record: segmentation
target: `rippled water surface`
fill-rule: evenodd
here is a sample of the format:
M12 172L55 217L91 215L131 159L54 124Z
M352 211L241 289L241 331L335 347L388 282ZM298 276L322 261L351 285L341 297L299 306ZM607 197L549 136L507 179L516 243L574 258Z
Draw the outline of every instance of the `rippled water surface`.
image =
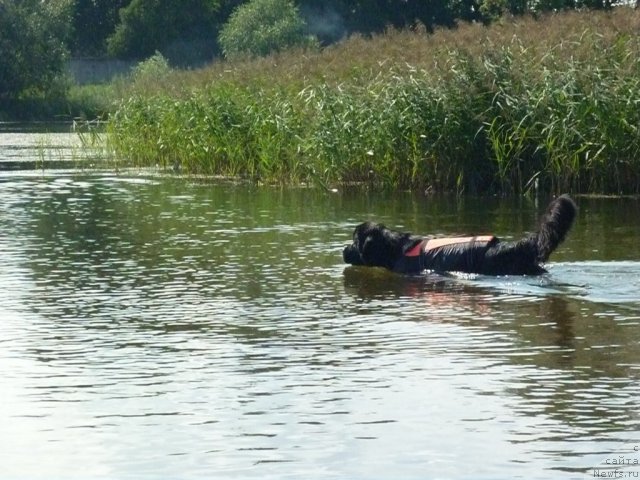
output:
M0 180L0 479L146 478L346 478L363 479L486 478L594 478L624 458L624 474L639 472L640 418L640 204L634 200L577 198L581 211L569 239L552 258L549 274L541 277L403 277L375 269L344 267L340 255L355 223L372 217L393 226L426 233L491 232L511 240L531 228L549 199L426 199L410 196L241 187L127 174L3 171Z

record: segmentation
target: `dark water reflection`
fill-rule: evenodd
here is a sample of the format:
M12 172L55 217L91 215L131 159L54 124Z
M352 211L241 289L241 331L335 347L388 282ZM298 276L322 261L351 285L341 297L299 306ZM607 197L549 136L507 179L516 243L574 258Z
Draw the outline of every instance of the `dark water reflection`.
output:
M549 274L539 278L403 277L377 270L343 266L339 255L355 223L370 217L413 231L451 234L482 230L513 239L531 227L547 200L424 199L406 195L325 194L317 191L218 186L137 176L21 174L0 175L0 389L2 401L0 448L2 478L522 478L587 478L607 458L640 458L632 446L640 444L640 204L634 200L579 198L580 218L568 242L554 255Z

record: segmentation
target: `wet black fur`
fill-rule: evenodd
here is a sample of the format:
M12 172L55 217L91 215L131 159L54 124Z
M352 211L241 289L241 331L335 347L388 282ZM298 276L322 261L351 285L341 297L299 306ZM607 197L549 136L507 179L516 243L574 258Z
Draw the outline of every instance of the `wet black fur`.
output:
M551 202L545 214L541 219L538 231L516 242L503 242L497 239L488 244L487 248L481 251L481 255L476 255L471 262L467 262L459 271L489 275L538 275L547 271L540 265L547 261L550 255L564 240L572 225L577 213L577 208L570 196L562 195ZM346 263L354 265L377 266L398 271L398 260L425 237L418 236L392 230L380 224L367 222L356 226L353 236L353 244L346 247L343 252L343 258Z

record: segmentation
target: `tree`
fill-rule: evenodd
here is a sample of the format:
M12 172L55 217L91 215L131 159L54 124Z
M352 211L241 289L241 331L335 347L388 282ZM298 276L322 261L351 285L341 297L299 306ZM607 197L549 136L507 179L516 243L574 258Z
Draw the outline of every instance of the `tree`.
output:
M0 100L12 100L24 97L46 96L59 85L59 80L64 70L67 51L65 44L69 33L69 3L63 0L52 0L45 2L37 0L0 0Z
M219 42L225 56L229 58L243 56L263 56L273 52L296 46L312 46L316 44L315 39L306 34L306 25L299 13L298 9L291 0L250 0L249 2L241 5L233 11L228 21L222 28L219 35Z
M382 32L389 27L400 28L411 27L420 22L430 30L437 26L454 26L456 19L475 20L478 15L477 10L476 0L327 0L321 3L316 0L299 0L302 10L307 17L329 19L338 17L343 24L346 32L358 32L364 34L372 34ZM310 21L310 30L315 31L317 26ZM328 30L329 25L320 25L323 29ZM336 25L335 19L332 23Z
M127 7L120 10L120 22L117 26L115 31L107 40L107 50L110 55L125 58L140 59L149 57L158 51L171 60L171 46L177 42L192 42L198 40L204 40L213 46L215 42L215 31L219 6L219 0L184 0L180 2L175 2L171 0L132 0Z
M131 0L73 0L73 29L70 47L73 55L102 55L106 53L106 38L113 33L119 20L119 10L127 5Z

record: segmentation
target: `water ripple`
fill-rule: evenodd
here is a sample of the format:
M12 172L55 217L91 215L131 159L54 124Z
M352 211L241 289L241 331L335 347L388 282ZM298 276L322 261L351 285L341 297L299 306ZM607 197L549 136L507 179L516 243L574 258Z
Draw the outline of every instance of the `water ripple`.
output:
M637 261L562 261L550 265L550 275L534 278L497 278L426 275L406 278L381 270L342 266L339 255L354 214L344 198L321 196L306 198L246 190L97 174L84 177L1 177L0 184L0 387L3 397L1 445L5 478L167 478L210 478L212 470L222 476L332 478L467 478L571 478L594 467L638 429L640 356Z

